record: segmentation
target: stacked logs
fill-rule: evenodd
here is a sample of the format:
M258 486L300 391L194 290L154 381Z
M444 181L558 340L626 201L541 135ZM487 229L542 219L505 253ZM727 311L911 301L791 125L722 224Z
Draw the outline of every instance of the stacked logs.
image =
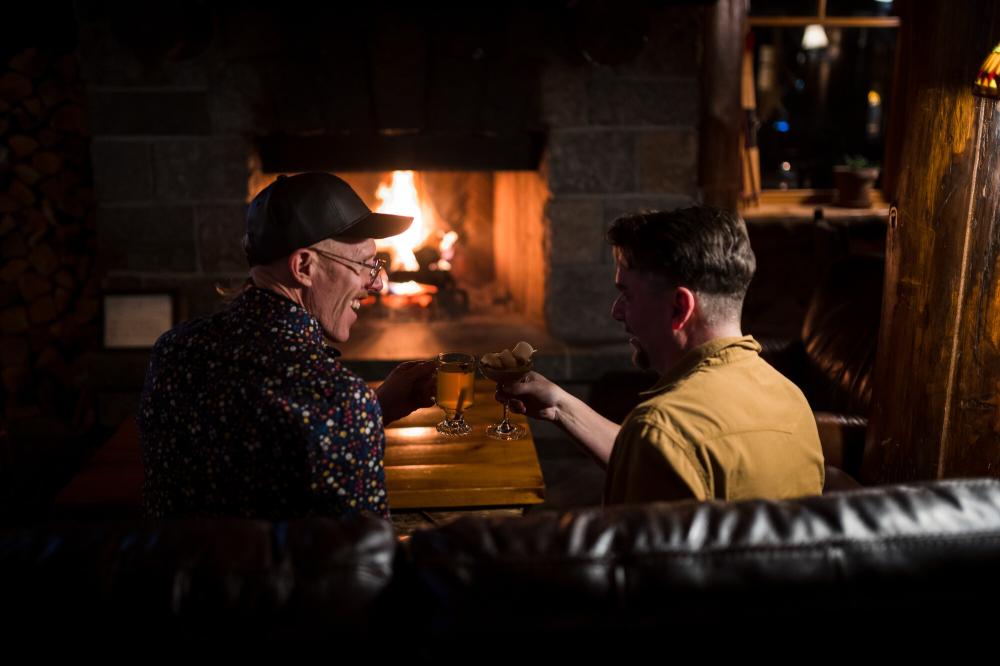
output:
M5 420L36 416L56 417L68 423L79 418L84 355L98 345L99 284L95 275L96 214L92 187L84 94L75 56L28 48L11 58L0 71L0 366L2 370L1 404Z

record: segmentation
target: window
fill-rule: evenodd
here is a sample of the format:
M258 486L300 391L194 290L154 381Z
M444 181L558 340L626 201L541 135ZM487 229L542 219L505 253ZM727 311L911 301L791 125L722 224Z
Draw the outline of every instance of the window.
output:
M833 166L860 160L876 166L883 163L896 48L898 17L892 15L892 4L877 0L751 0L749 24L752 34L747 46L752 49L761 189L765 190L825 190L833 187Z

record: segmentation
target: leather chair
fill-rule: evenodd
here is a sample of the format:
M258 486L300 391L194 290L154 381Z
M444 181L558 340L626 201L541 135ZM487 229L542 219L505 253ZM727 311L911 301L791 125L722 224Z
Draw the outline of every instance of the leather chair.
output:
M803 324L800 339L792 342L762 341L764 358L799 386L814 410L827 464L859 479L872 389L872 377L877 350L881 311L884 259L877 255L849 255L831 266L813 294Z

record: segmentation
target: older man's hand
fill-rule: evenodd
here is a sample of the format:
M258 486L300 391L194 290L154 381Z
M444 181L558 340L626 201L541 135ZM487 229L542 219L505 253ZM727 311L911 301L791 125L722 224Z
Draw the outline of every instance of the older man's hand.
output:
M436 372L436 363L434 360L408 361L400 364L390 372L383 383L375 390L382 408L384 424L403 418L416 409L432 405L435 392Z

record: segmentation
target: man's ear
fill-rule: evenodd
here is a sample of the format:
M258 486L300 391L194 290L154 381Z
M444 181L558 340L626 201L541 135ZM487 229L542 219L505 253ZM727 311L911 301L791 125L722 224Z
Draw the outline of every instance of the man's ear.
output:
M316 256L304 249L298 249L289 255L287 262L287 267L294 282L300 286L309 287L313 286L315 278L316 272L319 268Z
M678 331L684 329L694 315L697 303L697 299L696 294L686 287L677 287L674 291L672 305L671 326L673 330Z

